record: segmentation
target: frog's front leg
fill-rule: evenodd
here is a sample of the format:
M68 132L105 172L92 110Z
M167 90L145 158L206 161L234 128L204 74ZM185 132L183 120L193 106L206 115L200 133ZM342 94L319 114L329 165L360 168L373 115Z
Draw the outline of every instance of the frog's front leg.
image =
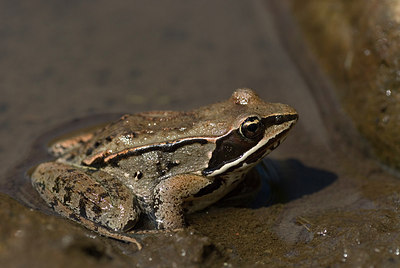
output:
M157 223L157 228L162 229L177 229L185 226L183 211L184 210L183 206L184 202L197 193L202 189L211 183L211 181L205 177L191 174L180 174L162 181L158 184L154 191L155 200L154 201L154 212Z
M140 211L135 198L128 188L115 178L109 174L102 171L94 170L87 170L56 162L47 162L39 165L32 174L32 183L42 197L55 211L64 216L80 223L86 227L101 234L123 240L133 242L140 246L134 238L125 235L124 233L133 227L139 218Z

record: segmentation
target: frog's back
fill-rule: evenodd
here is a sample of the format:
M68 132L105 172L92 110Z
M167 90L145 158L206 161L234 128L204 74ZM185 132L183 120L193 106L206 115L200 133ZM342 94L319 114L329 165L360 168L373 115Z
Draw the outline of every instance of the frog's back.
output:
M166 111L162 111L158 112L152 112L129 115L124 115L117 121L109 124L95 133L92 139L88 141L85 147L85 150L89 150L88 154L104 149L118 151L128 148L138 147L160 142L166 140L172 140L185 137L185 131L193 126L194 122L198 120L195 114L189 113Z
M84 163L89 165L98 159L102 159L120 152L132 151L138 148L159 144L172 143L193 138L205 139L219 137L223 136L233 128L238 128L238 124L247 116L258 112L258 110L270 106L263 102L256 96L254 92L247 90L238 90L226 101L213 104L190 111L185 112L173 111L155 111L122 116L119 120L108 125L94 133L92 138L74 150L72 158L77 162L84 161Z

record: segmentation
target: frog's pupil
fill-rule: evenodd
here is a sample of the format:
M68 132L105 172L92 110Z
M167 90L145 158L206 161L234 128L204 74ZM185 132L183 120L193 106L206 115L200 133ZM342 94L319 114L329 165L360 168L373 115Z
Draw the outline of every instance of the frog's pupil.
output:
M256 132L258 128L258 124L257 123L253 123L249 125L248 126L247 130L251 132Z

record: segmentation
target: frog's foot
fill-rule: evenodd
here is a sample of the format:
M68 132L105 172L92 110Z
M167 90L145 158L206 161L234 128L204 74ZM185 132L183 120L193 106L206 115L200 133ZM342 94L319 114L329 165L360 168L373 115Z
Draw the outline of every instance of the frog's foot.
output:
M103 235L112 237L117 239L135 243L140 250L140 244L133 238L126 235L126 232L134 227L139 217L140 211L134 196L122 183L107 173L101 171L85 170L61 163L51 162L47 162L39 165L32 174L32 183L43 199L57 212L63 216L71 219L80 223L89 229L97 232Z
M168 229L172 230L181 228L185 226L184 218L183 216L185 208L184 206L185 202L190 203L192 197L202 189L211 184L211 182L208 178L201 176L190 174L181 174L162 181L157 186L154 191L155 198L154 205L154 213L157 224L157 228L162 229Z

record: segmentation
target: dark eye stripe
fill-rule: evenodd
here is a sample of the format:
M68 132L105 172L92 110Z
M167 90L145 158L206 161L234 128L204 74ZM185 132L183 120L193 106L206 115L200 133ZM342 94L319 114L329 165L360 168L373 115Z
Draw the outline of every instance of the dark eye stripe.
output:
M216 141L216 148L213 153L208 165L206 169L202 171L202 174L205 175L211 174L215 170L219 169L226 164L235 160L241 157L243 153L249 150L257 144L263 137L263 135L261 135L255 139L245 139L239 131L238 128L227 135L221 138Z
M227 135L217 140L216 144L216 148L213 153L207 168L202 171L202 174L206 176L213 173L215 171L220 169L227 164L232 162L238 159L245 153L253 147L257 145L260 140L264 137L264 135L260 135L255 138L257 139L247 139L243 138L242 133L238 129L233 131ZM298 118L297 114L292 114L290 115L275 115L271 116L261 119L266 128L270 127L274 125L279 125L284 123L288 121L296 120ZM269 147L275 140L273 139L267 143L267 145L261 148L256 152L255 157L250 157L249 162L255 161L255 158L260 157L262 151ZM244 164L241 162L232 169ZM281 133L287 133L285 131Z

